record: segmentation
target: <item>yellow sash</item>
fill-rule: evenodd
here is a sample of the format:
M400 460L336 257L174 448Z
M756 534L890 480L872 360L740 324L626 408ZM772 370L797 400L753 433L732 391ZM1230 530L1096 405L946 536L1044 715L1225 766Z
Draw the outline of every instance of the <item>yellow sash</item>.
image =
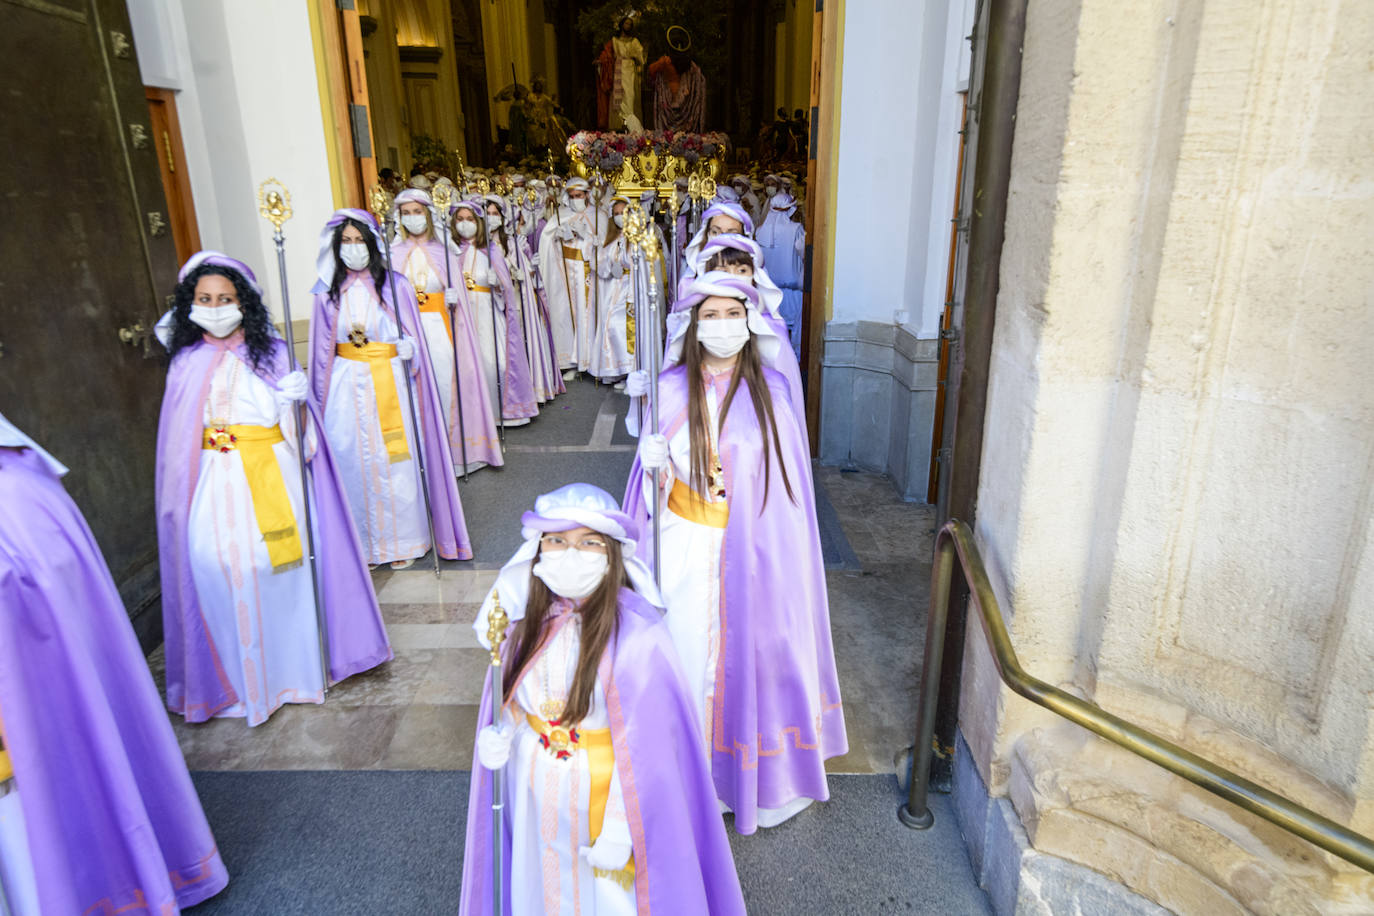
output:
M695 494L688 485L679 479L675 479L667 500L667 506L675 514L689 521L709 527L724 529L728 526L729 511L727 501L707 502Z
M477 292L490 293L492 290L490 286L484 286L476 284L470 272L464 272L464 281L466 289Z
M564 259L572 260L585 261L586 259L581 249L576 247L565 246L562 247Z
M0 783L7 781L13 777L13 769L9 754L4 740L3 723L0 721Z
M442 293L429 293L417 292L417 299L420 312L440 315L443 321L447 337L452 341L453 333L450 315Z
M273 445L285 440L279 426L229 425L221 427L211 427L204 430L203 449L221 452L240 451L259 530L264 538L274 573L301 566L303 555L298 529L279 464L273 451Z
M610 729L578 729L546 722L526 713L529 726L544 738L551 753L568 748L587 750L591 775L589 817L589 841L594 844L603 829L606 806L615 763ZM596 876L608 878L627 889L633 887L635 874L633 855L626 866L618 872L595 869Z
M371 342L360 345L351 343L337 344L336 355L348 359L369 364L373 380L380 424L390 463L396 463L410 459L398 393L390 361L397 353L395 345L387 343Z

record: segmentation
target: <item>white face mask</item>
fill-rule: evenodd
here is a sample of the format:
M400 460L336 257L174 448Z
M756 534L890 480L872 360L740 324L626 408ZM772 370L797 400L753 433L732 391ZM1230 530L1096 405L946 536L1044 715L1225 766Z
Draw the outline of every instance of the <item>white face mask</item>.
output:
M766 186L765 192L768 197L772 197L777 193L778 189L772 186Z
M574 212L581 212L585 210L587 204L585 198L570 198L569 205Z
M368 267L370 263L370 257L366 243L345 243L340 246L339 252L341 260L349 270L359 271Z
M223 338L229 336L242 324L242 312L239 306L206 306L192 304L189 317L191 321L216 338Z
M495 231L501 228L503 220L501 216L492 214L488 214L485 218L486 224L489 230Z
M463 220L455 223L455 228L458 235L465 239L473 239L477 233L477 226L475 222L467 220Z
M577 600L589 596L605 577L608 567L608 556L604 554L569 548L559 552L543 552L532 570L554 594L568 599Z
M406 231L412 235L421 235L425 233L428 227L428 223L424 214L405 214L400 217L401 222Z
M728 358L737 354L749 340L751 335L746 317L736 319L717 319L699 320L697 326L697 339L715 358Z
M616 226L624 228L625 217L623 213L613 215L613 220Z

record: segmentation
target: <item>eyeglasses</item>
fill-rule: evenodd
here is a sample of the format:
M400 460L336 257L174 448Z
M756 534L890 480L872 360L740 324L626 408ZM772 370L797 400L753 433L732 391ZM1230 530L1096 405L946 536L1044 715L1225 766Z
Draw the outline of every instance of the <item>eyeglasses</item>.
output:
M541 549L548 552L561 552L571 547L585 552L602 553L607 553L607 540L603 537L595 535L585 535L573 541L559 534L546 534L540 538Z

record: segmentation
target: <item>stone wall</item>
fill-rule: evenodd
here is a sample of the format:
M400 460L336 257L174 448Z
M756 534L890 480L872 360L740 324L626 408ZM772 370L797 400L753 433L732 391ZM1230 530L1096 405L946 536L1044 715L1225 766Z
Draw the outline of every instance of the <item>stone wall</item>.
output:
M827 325L824 342L820 439L820 460L825 465L862 468L889 474L906 500L926 501L937 384L938 341L918 339L906 327L869 321L831 322Z
M1367 835L1374 833L1374 543L1370 536L1374 491L1374 94L1369 93L1374 5L1284 0L1044 0L1029 7L975 531L1025 667ZM1012 696L997 679L975 622L969 632L960 720L974 770L992 798L1007 798L1034 851L1081 863L1178 913L1349 913L1374 911L1374 878Z

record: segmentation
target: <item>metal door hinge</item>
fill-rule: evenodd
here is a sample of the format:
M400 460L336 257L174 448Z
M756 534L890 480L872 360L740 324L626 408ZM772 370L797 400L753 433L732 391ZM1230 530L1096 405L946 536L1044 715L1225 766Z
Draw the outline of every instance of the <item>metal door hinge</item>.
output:
M156 211L149 211L146 216L149 234L153 237L160 237L166 234L167 230L167 223L163 213Z
M942 328L939 335L941 340L953 341L958 339L960 335L960 332L958 328Z
M143 149L147 147L149 142L149 135L148 130L144 125L137 123L130 123L129 128L131 139L131 143L134 149Z

